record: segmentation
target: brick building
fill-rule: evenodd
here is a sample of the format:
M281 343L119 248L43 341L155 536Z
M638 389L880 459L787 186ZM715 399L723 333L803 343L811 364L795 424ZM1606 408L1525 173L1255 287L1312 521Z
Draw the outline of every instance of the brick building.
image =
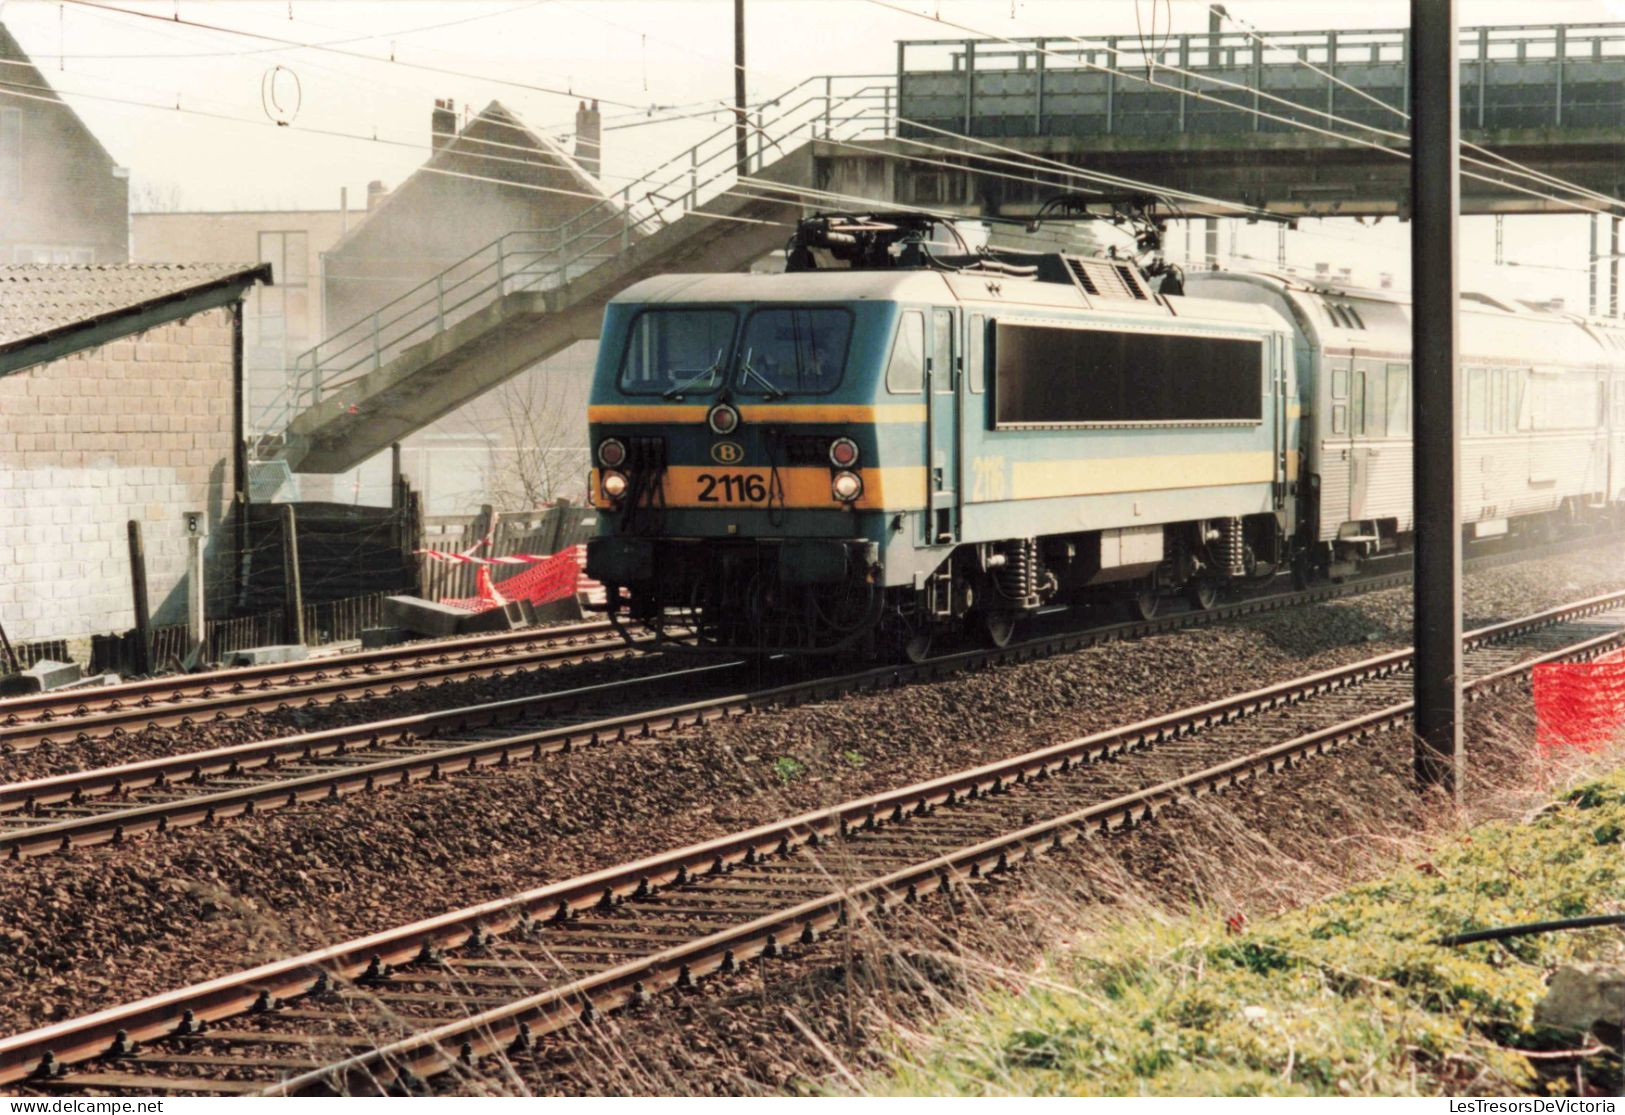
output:
M242 299L253 284L270 280L268 267L240 264L184 265L116 264L80 266L0 265L0 623L14 641L70 639L133 627L126 523L134 518L144 525L151 610L156 623L183 622L187 548L182 513L205 511L209 538L206 552L211 612L229 603L235 576L233 532L223 528L244 480L240 437L240 320Z
M119 166L73 110L61 100L4 25L0 23L0 89L14 94L0 98L0 263L108 263L128 260L128 172Z

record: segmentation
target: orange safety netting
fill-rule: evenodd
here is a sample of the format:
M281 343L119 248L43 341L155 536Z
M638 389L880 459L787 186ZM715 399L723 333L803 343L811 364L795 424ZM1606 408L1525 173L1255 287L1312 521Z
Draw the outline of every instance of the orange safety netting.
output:
M561 600L576 594L581 576L581 568L576 548L572 547L533 563L530 567L498 584L492 583L489 564L479 567L476 579L477 596L443 599L440 603L477 612L523 600L539 606Z
M1535 667L1533 689L1537 723L1537 745L1543 752L1563 747L1595 750L1616 737L1625 726L1625 655L1615 654L1592 662L1547 664Z

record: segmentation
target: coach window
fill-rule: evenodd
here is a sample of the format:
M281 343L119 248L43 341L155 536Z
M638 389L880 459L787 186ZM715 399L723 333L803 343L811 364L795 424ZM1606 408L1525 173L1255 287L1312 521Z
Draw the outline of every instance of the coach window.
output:
M983 315L973 315L970 319L967 353L967 367L969 390L973 393L984 393L986 373L985 366L985 320Z
M1506 425L1507 391L1507 371L1504 367L1491 370L1489 433L1505 433Z
M886 372L886 385L889 392L895 394L919 394L924 388L924 352L925 340L924 317L920 311L906 311L902 315Z
M1351 380L1352 390L1350 409L1353 435L1359 436L1366 434L1365 415L1366 377L1364 372L1357 372L1352 374Z
M1373 369L1369 374L1369 383L1365 383L1368 374L1361 372L1362 387L1364 398L1364 418L1361 431L1372 437L1384 436L1387 432L1385 388L1383 378Z
M1404 436L1410 434L1411 408L1409 396L1409 366L1402 364L1387 364L1386 369L1386 393L1387 431L1390 436Z
M1481 368L1469 370L1467 374L1467 432L1472 435L1487 432L1488 407L1487 392L1487 371Z

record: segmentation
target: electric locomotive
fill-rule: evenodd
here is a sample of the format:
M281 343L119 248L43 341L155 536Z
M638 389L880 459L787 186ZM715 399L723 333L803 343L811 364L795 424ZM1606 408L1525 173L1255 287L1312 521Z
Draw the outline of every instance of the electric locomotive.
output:
M1290 569L1297 581L1350 575L1372 557L1408 549L1411 534L1409 305L1389 292L1351 290L1279 275L1209 272L1186 277L1159 260L1160 224L1147 199L1133 199L1110 214L1135 226L1142 258L941 247L933 217L902 213L811 217L799 225L783 275L668 275L634 285L609 303L588 417L601 536L589 543L588 572L606 585L611 619L636 621L665 640L754 653L928 654L933 637L967 628L1000 645L1019 621L1050 605L1118 599L1144 617L1178 594L1206 609L1230 586ZM1462 518L1469 541L1528 531L1544 535L1615 518L1625 496L1625 333L1612 324L1469 292L1462 295Z
M1232 580L1271 573L1293 559L1300 409L1289 325L1267 306L1175 296L1177 274L1155 276L1128 259L933 249L929 217L890 214L808 219L797 229L786 274L662 275L615 296L607 310L588 417L601 536L589 543L588 572L607 587L611 618L629 617L669 640L757 653L927 653L933 636L968 626L996 645L1008 641L1018 620L1049 604L1117 595L1148 616L1172 592L1206 608Z

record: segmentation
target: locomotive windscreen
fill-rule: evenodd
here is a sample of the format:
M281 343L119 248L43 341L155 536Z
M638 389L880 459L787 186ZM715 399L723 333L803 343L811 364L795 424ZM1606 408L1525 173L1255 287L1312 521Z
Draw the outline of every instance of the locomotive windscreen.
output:
M1258 421L1262 420L1263 340L1063 327L997 322L995 337L995 421L997 426Z

